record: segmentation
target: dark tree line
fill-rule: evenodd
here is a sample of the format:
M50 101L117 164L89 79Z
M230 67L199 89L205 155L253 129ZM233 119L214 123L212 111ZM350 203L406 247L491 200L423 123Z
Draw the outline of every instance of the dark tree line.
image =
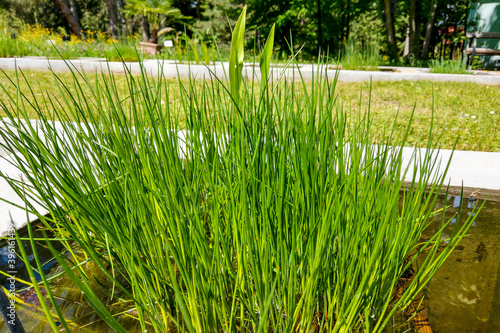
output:
M218 42L227 43L230 38L230 25L234 23L242 7L248 5L248 28L256 34L248 37L259 39L267 34L272 24L276 22L276 48L285 51L293 47L312 57L325 52L335 53L342 49L349 38L356 38L362 44L377 38L387 56L394 60L401 59L423 59L451 54L450 50L462 47L469 5L469 0L297 0L293 1L285 0L4 0L0 6L28 23L38 23L53 29L63 27L81 39L83 30L106 30L115 38L140 31L144 40L156 41L162 30L187 32L207 37L216 36Z

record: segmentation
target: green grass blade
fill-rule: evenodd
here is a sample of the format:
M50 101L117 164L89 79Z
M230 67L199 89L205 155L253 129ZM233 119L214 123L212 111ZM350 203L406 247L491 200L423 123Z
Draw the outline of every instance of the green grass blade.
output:
M263 92L267 86L270 72L270 64L272 56L274 43L275 23L273 25L267 39L262 53L260 59L261 86L261 92Z
M231 95L234 100L236 109L242 110L241 109L240 97L242 80L242 73L244 57L244 39L246 15L246 5L242 11L233 30L230 50L229 69L229 74Z

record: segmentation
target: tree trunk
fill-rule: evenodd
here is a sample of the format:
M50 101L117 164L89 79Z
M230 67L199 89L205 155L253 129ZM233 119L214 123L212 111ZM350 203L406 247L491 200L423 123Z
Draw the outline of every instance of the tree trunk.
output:
M403 53L403 57L407 57L410 53L410 31L409 26L408 26L406 34L404 48Z
M121 30L122 36L126 37L127 33L127 24L125 16L123 13L124 7L124 1L122 0L118 0L119 18L120 16L121 26Z
M144 42L148 42L150 38L150 32L149 25L145 16L141 17L141 27L142 37Z
M345 9L346 13L345 30L345 34L346 42L349 38L350 32L350 26L351 12L350 8L351 0L349 0L346 3L346 7Z
M416 57L417 43L417 34L416 13L416 0L410 0L409 17L409 54L412 54L413 57Z
M150 36L148 41L151 43L153 43L157 44L158 42L158 29L155 29L155 28L150 31Z
M468 26L468 22L470 10L470 2L471 1L467 0L466 5L466 12L464 22L464 36L467 32ZM466 39L462 42L461 49L461 53L463 53L465 47L467 42L467 39Z
M416 24L416 35L414 52L415 56L420 59L420 41L422 22L421 23L422 18L417 15Z
M389 53L390 57L394 60L398 60L398 50L396 42L394 27L393 18L393 14L391 10L391 0L384 0L384 5L385 23L387 35L387 39L389 48Z
M429 51L429 47L431 40L432 35L432 31L434 24L435 16L438 4L438 0L432 0L428 22L426 27L426 31L425 38L423 45L422 53L421 55L422 59L426 60L428 59Z
M118 39L118 24L117 9L115 0L106 0L106 4L108 12L109 26L109 32L112 38L117 39Z
M321 0L316 0L317 8L317 14L316 12L317 20L317 36L318 52L320 52L323 41L322 32L322 27L321 4Z
M452 60L454 55L454 53L456 49L456 43L450 41L451 47L449 59ZM457 34L458 27L458 23L456 21L455 23L453 33L451 37L451 40L453 40L453 35L456 34Z
M73 0L68 0L70 1L69 5L66 0L56 0L56 1L72 30L75 35L80 39L82 38L81 31L82 30L78 17L76 10L76 6Z

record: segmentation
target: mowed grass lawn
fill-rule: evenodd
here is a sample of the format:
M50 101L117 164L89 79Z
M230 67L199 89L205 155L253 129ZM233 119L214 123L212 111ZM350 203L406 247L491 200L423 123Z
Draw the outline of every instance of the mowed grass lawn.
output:
M393 123L397 117L397 123L402 127L406 126L413 110L415 111L408 144L412 145L423 146L428 136L434 102L434 127L437 133L442 135L439 146L443 149L451 149L457 141L457 149L464 150L500 152L500 85L484 85L471 83L416 81L401 81L397 82L373 82L370 90L370 83L337 82L336 92L345 110L358 111L360 106L365 111L369 106L373 117L373 132L376 142L381 142L384 127ZM60 95L51 72L23 71L37 100L41 102L47 93L59 99ZM7 103L7 95L15 96L16 90L5 75L0 74L0 82L6 90L0 91L0 99ZM179 102L179 86L177 80L168 80L170 100L164 102L174 106ZM125 98L127 89L124 75L114 75L118 89ZM68 73L57 73L58 77L71 88L72 76ZM20 79L21 91L30 96L28 85ZM11 79L15 78L15 71L5 72ZM91 82L95 81L96 75L88 75ZM46 108L49 113L52 105L47 104ZM5 116L4 111L0 109L0 116Z

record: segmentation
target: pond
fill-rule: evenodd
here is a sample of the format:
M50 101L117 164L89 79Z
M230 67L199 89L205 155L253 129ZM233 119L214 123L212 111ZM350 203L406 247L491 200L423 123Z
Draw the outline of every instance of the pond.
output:
M87 302L83 294L65 274L43 242L38 242L37 251L43 264L43 269L48 276L54 279L50 281L54 286L52 290L65 317L71 330L79 332L112 332ZM93 276L91 287L104 300L106 305L110 308L112 313L123 313L117 316L122 325L130 332L141 332L140 326L129 315L134 315L134 313L122 312L130 308L130 303L123 302L122 293L116 292L111 299L110 294L112 286L102 272L90 263L84 269L86 273ZM24 283L17 282L15 288L17 297L24 302L17 310L17 314L26 332L48 332L53 331L46 319L35 291L28 288ZM8 261L9 247L3 242L0 246L0 271L10 272ZM26 281L31 281L22 259L16 258L15 276ZM36 265L29 241L24 241L23 245L31 264ZM5 276L0 274L0 283L8 290L11 281ZM34 238L40 238L44 237L39 227L34 222ZM0 320L0 332L10 332L3 320ZM62 250L62 244L54 242L53 247L58 250ZM20 230L20 237L28 237L27 230ZM40 282L40 277L35 271L35 276ZM45 288L41 287L42 293L46 295ZM76 255L79 255L78 249L74 249ZM60 324L56 318L56 325ZM46 301L50 304L47 296ZM18 301L16 305L20 305Z
M425 291L427 312L433 332L500 332L500 202L487 201L468 232L469 236L465 236L430 282ZM465 198L462 202L462 220L466 219L468 214L473 214L472 209L483 202L474 198ZM454 213L458 211L460 200L460 196L449 196L447 204L452 206L447 211L447 217L452 218ZM436 221L430 227L430 231L436 231L440 222ZM452 233L453 226L449 226L447 233ZM436 208L440 208L444 205L442 200Z
M468 236L464 237L458 246L430 282L424 291L426 308L433 332L500 332L500 202L486 201L483 209L469 230ZM72 320L71 327L79 332L112 332L93 312L81 293L67 277L60 275L54 282L56 296L67 319ZM38 300L34 292L28 290L22 292L20 296L30 306L24 306L18 310L19 317L27 332L50 332L50 326L44 319L44 315L39 306ZM128 305L120 301L120 294L115 294L112 300L109 296L111 287L102 274L94 275L94 290L105 298L108 306L113 308L112 314L124 311L117 317L129 332L141 332L140 328L132 318L134 314L126 311ZM473 214L474 207L483 204L482 200L449 195L446 201L443 195L435 208L442 208L445 203L448 207L446 218L453 218L462 203L462 220L466 219L469 214ZM50 259L50 253L46 250L42 253L48 261L44 268L52 275L58 274L60 270ZM422 238L427 237L438 229L441 222L441 218L436 218ZM460 222L455 219L444 233L450 234L455 223ZM0 322L0 333L9 332L2 321ZM7 248L0 248L0 254L4 255ZM7 282L3 276L0 281L4 286ZM22 290L23 286L17 285L18 290ZM18 269L21 275L22 269L19 265ZM23 279L28 279L27 275L23 275ZM398 332L405 328L399 327Z

